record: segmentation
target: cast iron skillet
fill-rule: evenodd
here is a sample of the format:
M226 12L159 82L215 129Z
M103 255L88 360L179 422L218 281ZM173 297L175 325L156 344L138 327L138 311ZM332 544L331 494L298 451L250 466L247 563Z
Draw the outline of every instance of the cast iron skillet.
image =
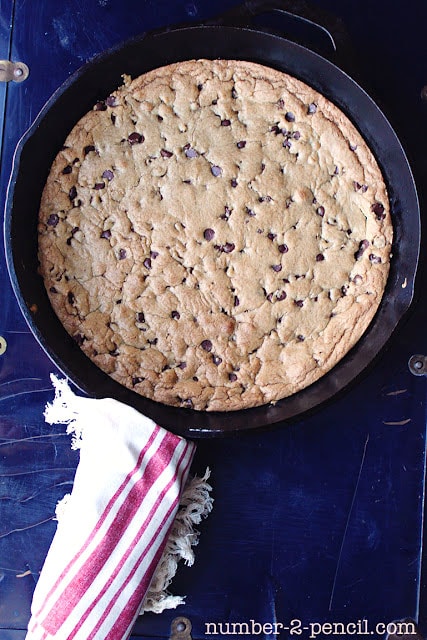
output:
M21 309L34 335L53 362L78 388L93 397L113 397L134 407L173 432L189 437L222 435L290 420L316 408L342 390L360 374L384 347L409 307L412 299L420 242L420 220L417 194L412 174L400 142L386 118L366 92L350 77L327 59L302 46L263 29L225 24L202 24L146 34L98 57L75 73L53 95L18 145L8 191L5 221L5 243L7 263L13 287ZM381 167L388 187L395 233L390 275L383 301L367 332L349 354L326 375L308 388L274 405L234 412L215 413L168 407L141 397L115 382L94 365L67 334L52 310L41 279L37 274L37 220L40 197L51 164L67 135L79 118L122 83L122 74L127 73L134 77L151 69L177 61L204 57L255 61L289 73L311 85L339 106L357 126L374 153ZM284 4L277 0L266 4L267 9L282 9ZM245 6L246 18L252 11L248 2ZM231 13L242 18L243 12Z

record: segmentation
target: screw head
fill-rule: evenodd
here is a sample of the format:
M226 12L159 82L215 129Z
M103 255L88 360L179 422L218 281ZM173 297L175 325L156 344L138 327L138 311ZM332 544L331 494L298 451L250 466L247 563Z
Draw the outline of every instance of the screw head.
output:
M427 357L423 355L419 354L415 354L409 359L409 363L408 363L410 371L416 376L427 375Z

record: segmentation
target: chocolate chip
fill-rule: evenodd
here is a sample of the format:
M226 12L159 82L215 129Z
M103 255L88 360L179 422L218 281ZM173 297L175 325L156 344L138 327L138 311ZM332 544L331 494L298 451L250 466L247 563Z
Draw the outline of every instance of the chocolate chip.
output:
M110 107L114 107L118 105L117 99L116 96L112 95L111 95L107 97L105 101L106 105Z
M111 113L110 118L113 125L115 124L116 120L116 115L113 113Z
M212 359L213 363L217 366L222 363L222 358L220 356L214 355L213 354Z
M209 228L206 228L203 234L204 238L208 241L212 240L215 235L215 233L213 229Z
M111 234L112 235L110 230L105 230L100 234L100 238L107 239L111 238Z
M280 98L277 102L277 106L279 109L283 109L285 105L284 99L282 98Z
M358 250L355 252L354 256L356 260L359 260L362 256L364 252L369 245L369 241L365 239L360 242Z
M143 262L144 267L148 269L151 269L152 263L150 258L145 258Z
M99 101L95 104L94 109L96 111L103 111L107 110L107 106L104 101Z
M287 112L285 115L285 117L286 121L290 122L294 122L295 120L295 115L291 112Z
M229 381L231 382L235 382L237 379L237 375L233 372L232 372L228 374Z
M71 165L66 165L62 171L62 174L66 175L71 173L72 171L72 167Z
M83 334L77 333L79 334L74 335L73 338L77 345L82 346L82 345L86 338Z
M351 151L355 151L357 149L357 145L349 143L349 147Z
M231 243L227 243L224 245L215 244L214 247L217 250L221 252L229 253L234 250L235 246L235 245Z
M73 201L77 196L77 191L76 186L73 186L69 191L69 197L70 201Z
M302 342L306 339L305 338L302 334L298 334L300 335L297 335L297 340L298 342Z
M150 250L150 256L152 259L156 259L159 255L160 254L156 251Z
M190 158L194 158L198 156L198 152L194 149L189 146L186 148L184 148L186 157Z
M325 208L323 206L319 206L316 210L317 215L323 217L325 213Z
M323 254L321 253L320 253L316 255L316 261L319 262L324 260L325 259Z
M119 260L122 260L126 258L127 254L126 250L122 248L119 251Z
M215 165L211 167L211 172L213 176L217 177L221 175L222 174L222 170L220 166Z
M232 210L227 206L225 206L224 209L224 214L221 215L220 218L226 220L228 220L232 212Z
M69 291L67 295L67 299L69 303L69 304L73 304L75 301L75 297L73 293L73 292Z
M276 295L276 299L279 301L286 299L287 295L285 291L283 289L282 291L277 293Z
M266 299L270 302L271 302L273 297L273 293L269 293L266 297Z
M291 148L292 144L290 140L288 139L286 139L283 143L282 147L283 146L285 148Z
M307 112L308 114L312 114L316 113L317 109L317 105L315 103L311 103L308 105Z
M114 174L112 170L108 169L102 173L102 178L106 179L106 180L110 181L114 178Z
M57 289L53 286L49 288L50 293L54 294L58 293Z
M193 402L191 398L185 398L187 399L183 399L182 402L183 405L189 408L192 408L193 406Z
M273 264L271 268L276 272L280 272L282 269L282 265L280 264Z
M244 140L238 141L236 145L238 149L243 149L246 145L246 141Z
M224 119L222 120L221 121L221 126L229 126L231 125L231 121L228 119Z
M233 243L228 242L223 245L221 250L226 253L231 253L235 248L235 244Z
M99 182L101 183L95 183L94 188L96 190L100 190L105 188L105 183L103 182Z
M231 186L234 188L236 188L238 184L237 179L233 178L232 178L230 182Z
M282 129L276 124L271 127L270 131L278 135L282 133Z
M300 308L303 307L304 301L302 300L294 300L294 304L298 307Z
M171 317L174 319L179 320L180 318L180 313L178 311L174 310L171 313Z
M172 157L173 153L163 148L160 152L161 156L165 158L169 158Z
M59 218L58 214L54 213L50 215L47 221L47 225L49 226L56 227L59 222Z
M183 370L185 369L187 365L186 362L183 361L181 362L177 365L177 368L181 368L179 369Z
M143 143L145 139L143 135L137 132L132 132L128 137L128 141L131 145Z
M233 99L237 99L238 97L237 91L236 90L234 86L231 91L231 96Z
M283 254L283 253L287 253L288 251L289 250L287 245L285 244L280 244L278 247L279 252Z
M267 235L267 238L272 241L275 239L277 234L275 234L271 232L270 231Z
M379 202L375 202L377 203L372 204L371 209L375 215L378 220L381 220L385 218L385 208L383 204Z
M374 264L380 264L382 261L381 257L374 254L370 254L369 257L370 262Z
M299 140L301 136L301 133L298 131L296 131L292 133L292 137L296 140Z
M256 215L254 211L250 208L247 205L246 207L246 211L247 215L249 215L251 217L255 217Z
M203 85L204 84L200 83L197 85L197 88L200 92L203 88Z
M144 381L144 378L142 377L138 377L134 376L136 377L132 377L132 385L134 386Z
M88 145L84 147L84 153L85 157L88 153L95 151L95 146L93 145Z
M210 340L206 339L207 340L203 340L200 346L202 347L202 349L208 352L210 352L212 349L212 343Z
M234 296L234 300L233 302L235 307L239 306L240 305L240 301L238 297L236 296Z

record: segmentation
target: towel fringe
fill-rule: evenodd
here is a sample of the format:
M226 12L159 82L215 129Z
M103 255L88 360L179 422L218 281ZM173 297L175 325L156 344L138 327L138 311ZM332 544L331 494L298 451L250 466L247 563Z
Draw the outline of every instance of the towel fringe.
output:
M198 544L200 532L194 528L213 510L213 499L210 494L213 489L207 481L211 475L208 467L203 477L194 477L188 481L183 491L180 501L180 505L163 554L155 573L140 611L140 615L146 612L160 613L166 609L171 609L185 603L185 597L172 595L167 591L176 573L178 565L182 559L187 566L192 566L195 559L193 548Z
M45 408L44 415L45 421L49 424L67 424L67 434L72 435L71 448L76 451L81 448L83 429L84 431L84 425L82 420L81 399L73 393L68 384L67 379L59 379L55 374L51 374L50 377L55 391L55 395L52 403L47 403Z

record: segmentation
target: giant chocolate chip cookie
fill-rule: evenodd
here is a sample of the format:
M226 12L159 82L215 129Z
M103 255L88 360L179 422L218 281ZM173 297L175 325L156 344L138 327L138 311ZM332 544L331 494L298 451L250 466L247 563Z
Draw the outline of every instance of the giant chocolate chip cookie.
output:
M386 186L371 151L349 119L327 99L297 79L267 67L243 61L187 61L157 69L130 81L99 103L77 123L54 161L41 201L39 227L40 270L53 307L65 327L92 361L124 386L159 402L202 410L234 410L273 402L295 393L319 379L346 354L366 330L381 301L389 270L392 230Z

